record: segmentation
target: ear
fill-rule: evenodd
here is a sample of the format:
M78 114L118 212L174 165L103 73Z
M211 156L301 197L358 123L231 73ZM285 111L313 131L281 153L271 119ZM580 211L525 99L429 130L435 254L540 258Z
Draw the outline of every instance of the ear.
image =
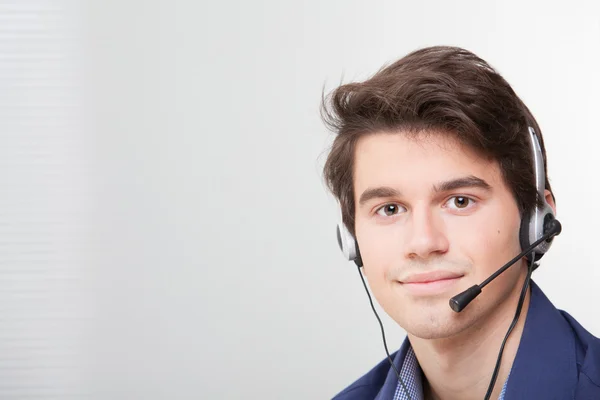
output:
M545 200L552 209L555 215L556 215L556 207L552 193L548 190L546 189L544 193L545 195Z

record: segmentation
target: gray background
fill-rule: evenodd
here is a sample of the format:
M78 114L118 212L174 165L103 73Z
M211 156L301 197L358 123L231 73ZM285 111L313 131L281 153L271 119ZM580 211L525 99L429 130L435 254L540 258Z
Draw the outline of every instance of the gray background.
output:
M340 215L334 200L326 191L319 174L332 137L321 124L318 111L321 92L344 82L366 78L380 67L417 48L437 44L459 45L475 52L498 69L530 107L544 131L552 181L563 231L534 277L557 307L566 309L596 336L600 331L596 228L600 221L595 211L600 189L596 183L600 78L600 7L592 2L475 2L257 1L253 2L143 1L39 1L0 1L0 398L198 399L324 399L332 396L384 357L379 330L356 271L339 253L333 231ZM398 347L405 334L382 312L390 349Z

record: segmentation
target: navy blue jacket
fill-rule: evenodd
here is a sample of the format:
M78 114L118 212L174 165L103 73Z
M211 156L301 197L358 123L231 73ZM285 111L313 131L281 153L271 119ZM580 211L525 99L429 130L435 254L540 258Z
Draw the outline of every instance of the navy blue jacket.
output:
M532 280L530 303L519 347L508 380L505 400L600 400L600 340L588 332L572 317L566 312L556 309L536 284ZM370 371L334 397L334 400L392 400L398 382L397 377L385 358ZM399 369L410 344L407 338L398 352L391 355Z

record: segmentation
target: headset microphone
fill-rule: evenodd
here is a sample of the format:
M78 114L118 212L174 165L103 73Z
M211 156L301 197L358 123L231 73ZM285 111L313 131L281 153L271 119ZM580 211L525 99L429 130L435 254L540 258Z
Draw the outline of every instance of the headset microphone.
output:
M544 226L544 232L543 236L506 264L479 285L475 285L455 296L449 300L450 307L456 312L460 312L473 300L479 295L484 287L513 265L522 258L534 252L536 247L544 241L549 241L555 236L560 234L562 228L560 222L554 218L551 214L547 214Z

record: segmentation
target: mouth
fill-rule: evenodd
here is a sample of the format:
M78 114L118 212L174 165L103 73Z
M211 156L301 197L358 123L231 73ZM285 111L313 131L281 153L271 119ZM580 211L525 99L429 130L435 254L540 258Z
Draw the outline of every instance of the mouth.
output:
M403 289L414 295L432 295L442 293L447 291L457 284L464 275L443 273L434 273L430 274L424 274L411 277L404 281L400 281L399 283Z

